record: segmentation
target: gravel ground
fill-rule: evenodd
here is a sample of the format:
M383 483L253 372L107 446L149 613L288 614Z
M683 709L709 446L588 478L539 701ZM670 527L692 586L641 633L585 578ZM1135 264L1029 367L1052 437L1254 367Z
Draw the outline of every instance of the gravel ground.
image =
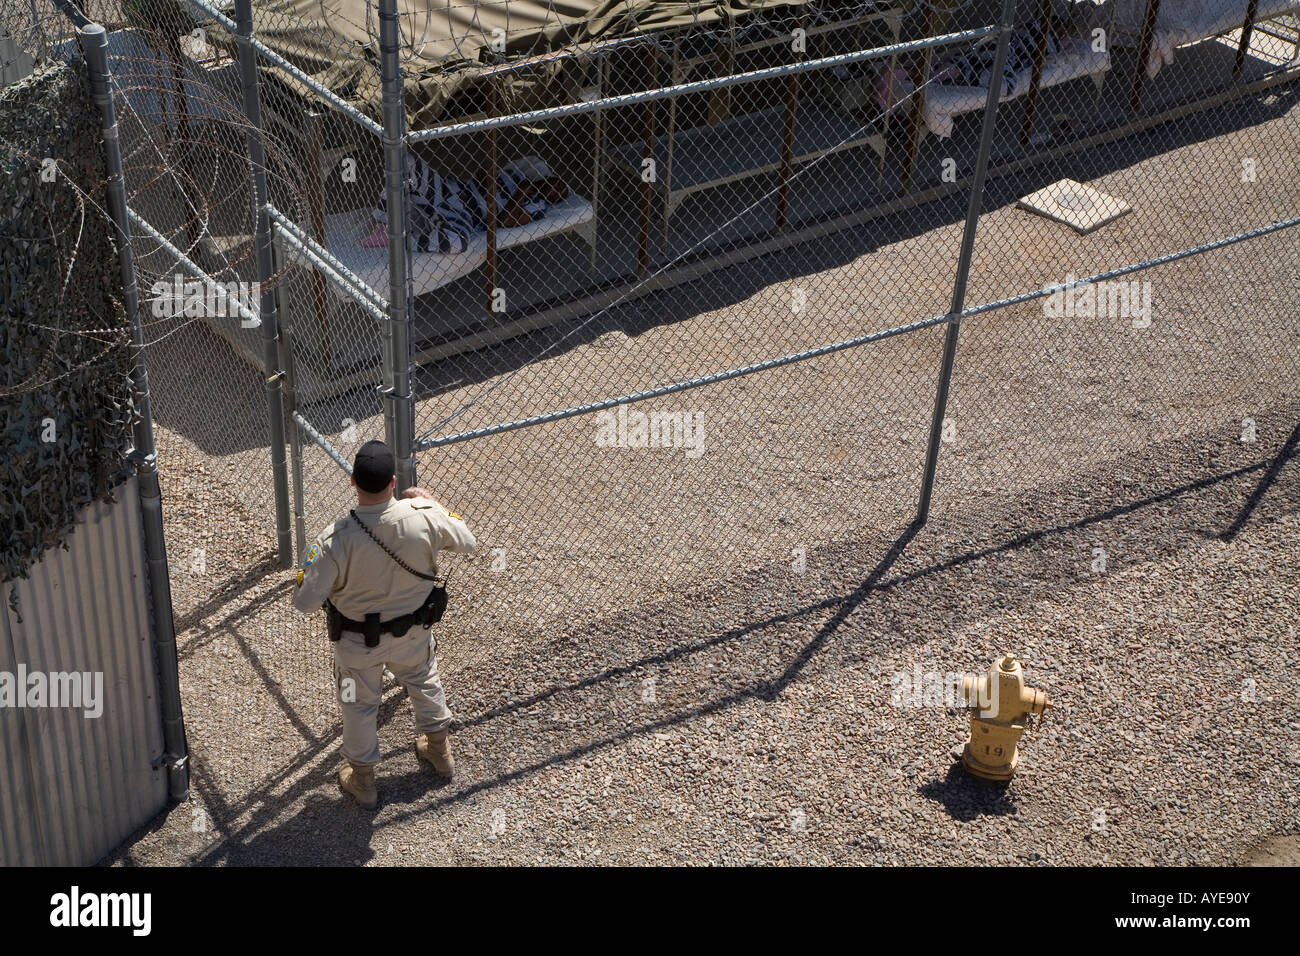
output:
M574 632L547 635L491 661L464 666L448 683L457 718L457 780L440 786L416 765L406 703L391 691L382 718L381 807L369 815L343 801L333 784L333 742L219 824L197 833L193 808L176 808L114 856L121 864L656 863L1235 863L1272 833L1300 831L1297 599L1300 586L1300 462L1275 456L1282 443L1196 438L1167 442L1063 486L1004 499L961 520L946 517L908 541L891 535L826 545L810 553L804 575L781 564ZM1018 776L1007 789L973 782L954 763L968 722L944 706L894 707L889 698L895 672L979 670L1003 650L1015 651L1054 704L1040 730L1027 739ZM1260 417L1261 433L1297 440L1293 407ZM1189 486L1174 476L1207 471L1211 476ZM1109 553L1105 572L1094 571L1097 546ZM210 782L201 769L195 789L203 802Z
M195 796L117 851L114 863L769 862L1238 862L1268 835L1297 832L1296 463L1268 464L1292 438L1300 407L1299 250L1292 230L1148 271L1156 307L1149 329L1110 319L1049 320L1033 302L964 322L932 524L899 546L914 505L942 335L938 328L642 405L705 414L707 453L596 447L589 417L476 441L421 456L422 478L479 533L485 553L458 568L441 648L451 702L459 717L457 781L439 788L416 767L406 704L392 691L385 713L379 814L359 815L336 794L337 730L322 623L289 607L290 574L274 567L259 380L201 326L158 344L151 355ZM507 381L453 427L469 427L689 376L943 311L958 226L937 216L933 228L893 239L868 231L630 305ZM1299 107L1282 102L1258 125L1218 130L1109 174L1077 177L1140 203L1134 213L1083 239L1019 211L1002 208L984 220L971 288L982 298L1086 273L1271 220L1300 202L1292 144ZM1025 749L1022 773L1008 790L984 788L951 769L966 719L943 708L890 707L891 680L900 670L981 671L1002 649L1014 650L1057 705ZM343 511L347 484L318 450L305 456L308 535ZM420 401L427 424L482 392L468 359L429 370L425 379L459 383ZM1262 189L1227 190L1216 173L1246 156L1277 157ZM340 434L346 404L309 411L348 453L380 428L360 415L352 438ZM551 340L539 335L511 346L534 355ZM790 319L796 290L807 292L808 313Z

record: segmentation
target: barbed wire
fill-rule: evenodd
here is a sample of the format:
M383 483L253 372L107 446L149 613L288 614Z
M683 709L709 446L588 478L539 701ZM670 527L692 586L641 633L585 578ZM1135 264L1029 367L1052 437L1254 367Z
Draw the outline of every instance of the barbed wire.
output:
M191 257L223 209L210 201L215 197L241 215L251 236L255 215L250 198L237 192L221 197L211 185L197 182L185 164L175 162L172 153L178 148L187 148L249 166L242 140L250 129L243 111L223 95L201 83L187 82L184 93L190 106L205 111L202 133L198 124L191 124L181 144L175 135L162 142L162 134L170 126L142 113L137 105L151 97L161 105L174 90L168 82L143 80L175 65L165 58L133 57L128 71L113 75L113 90L123 135L128 202L133 205L149 199L159 189L171 187L186 214L165 231L172 244ZM63 275L61 293L65 298L77 267L79 239L88 215L95 215L112 231L112 218L100 199L104 184L82 186L67 158L37 155L0 141L0 156L38 168L47 160L54 164L51 186L70 190L76 197L78 220L71 224L50 223L52 232L28 239L52 243L62 251L60 266ZM81 328L75 322L63 327L10 314L5 321L12 326L50 333L53 338L76 337L107 346L66 371L51 370L52 352L20 384L6 387L2 394L9 397L45 388L72 374L101 362L130 340L129 326ZM288 147L267 136L268 172L278 184L282 204L291 209L300 204L300 178ZM176 266L160 244L149 248L149 237L136 235L132 240L140 245L135 258L138 285L143 293L164 277L176 274ZM201 315L188 315L181 313L137 317L147 350L205 318ZM234 277L252 264L252 244L234 258L221 246L211 247L217 256L215 275ZM288 266L277 271L266 285L272 289L283 277ZM163 117L183 119L191 111L171 109ZM85 316L83 304L62 314ZM154 301L147 294L140 298L142 312ZM150 269L149 264L161 254L165 259ZM147 333L156 328L160 334L150 337Z

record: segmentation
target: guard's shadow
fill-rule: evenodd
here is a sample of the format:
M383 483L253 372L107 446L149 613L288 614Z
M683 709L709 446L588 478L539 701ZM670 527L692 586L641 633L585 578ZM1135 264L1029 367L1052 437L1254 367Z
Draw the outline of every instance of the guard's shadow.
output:
M215 855L228 865L359 866L367 863L376 855L371 843L375 834L377 813L383 808L382 797L379 809L370 811L358 807L334 785L332 791L322 787L307 796L302 811L279 827L260 830L244 843ZM212 863L215 859L209 858L199 862Z

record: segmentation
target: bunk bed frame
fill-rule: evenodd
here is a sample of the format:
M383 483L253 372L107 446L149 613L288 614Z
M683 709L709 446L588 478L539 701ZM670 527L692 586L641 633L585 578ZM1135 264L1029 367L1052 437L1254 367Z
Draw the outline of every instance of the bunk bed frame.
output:
M1240 79L1256 26L1261 20L1261 8L1270 18L1300 11L1300 4L1290 0L1248 0L1242 20L1196 37L1192 42L1202 42L1240 31L1232 72L1233 81ZM1140 28L1136 38L1136 58L1128 96L1130 123L1138 120L1150 71L1149 66L1155 46L1162 5L1160 0L1145 0ZM1047 29L1041 26L1037 35L1029 84L1024 93L1024 113L1018 145L1023 153L1029 148L1041 92L1045 87L1044 70L1047 59ZM925 135L928 89L922 89L912 99L905 142L901 182L903 193L911 191L920 145ZM924 87L924 80L933 74L932 51L927 49L912 65L909 76L915 87ZM935 35L947 29L954 11L928 7L925 29L927 35ZM1100 96L1111 62L1098 60L1096 68L1088 71ZM1109 47L1121 46L1115 40L1122 33L1115 28L1118 6L1117 2L1111 6L1111 20L1106 32ZM1054 6L1052 0L1038 0L1037 20L1040 25L1049 22ZM1000 103L1019 98L1021 93L1002 96ZM1129 130L1124 126L1114 130L1116 137L1126 135ZM1294 59L1300 56L1300 40L1297 40ZM970 111L982 109L982 98Z
M706 124L680 129L678 98L669 99L665 133L656 134L656 107L649 103L644 114L644 139L613 147L607 152L611 162L640 179L644 160L653 159L660 174L642 186L642 211L638 241L638 275L645 277L650 264L652 206L657 195L660 211L659 226L665 238L677 207L694 194L774 172L778 175L775 232L785 231L788 218L790 183L796 167L832 152L868 147L878 153L877 175L882 175L886 148L886 135L842 113L812 106L802 99L799 75L786 77L783 104L747 113L733 114L730 89L712 93ZM688 83L702 69L716 66L715 76L732 73L740 56L791 46L789 34L778 34L759 40L738 43L733 23L722 48L692 55L682 55L685 32L673 37L669 74L672 86ZM871 25L880 25L897 46L904 17L901 7L890 6L806 27L798 23L806 38L853 30L861 43ZM647 86L653 85L659 69L659 54L651 47L646 57Z

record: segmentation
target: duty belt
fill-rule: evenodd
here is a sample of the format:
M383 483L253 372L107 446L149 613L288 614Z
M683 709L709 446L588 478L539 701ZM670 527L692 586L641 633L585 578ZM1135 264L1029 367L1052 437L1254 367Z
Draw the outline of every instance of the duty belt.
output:
M441 620L447 604L447 593L444 587L435 586L430 592L424 603L414 611L381 623L379 612L367 614L363 620L359 621L344 617L330 601L325 603L330 641L338 641L345 630L364 635L366 647L376 647L383 633L389 633L397 637L404 636L412 626L428 627Z

